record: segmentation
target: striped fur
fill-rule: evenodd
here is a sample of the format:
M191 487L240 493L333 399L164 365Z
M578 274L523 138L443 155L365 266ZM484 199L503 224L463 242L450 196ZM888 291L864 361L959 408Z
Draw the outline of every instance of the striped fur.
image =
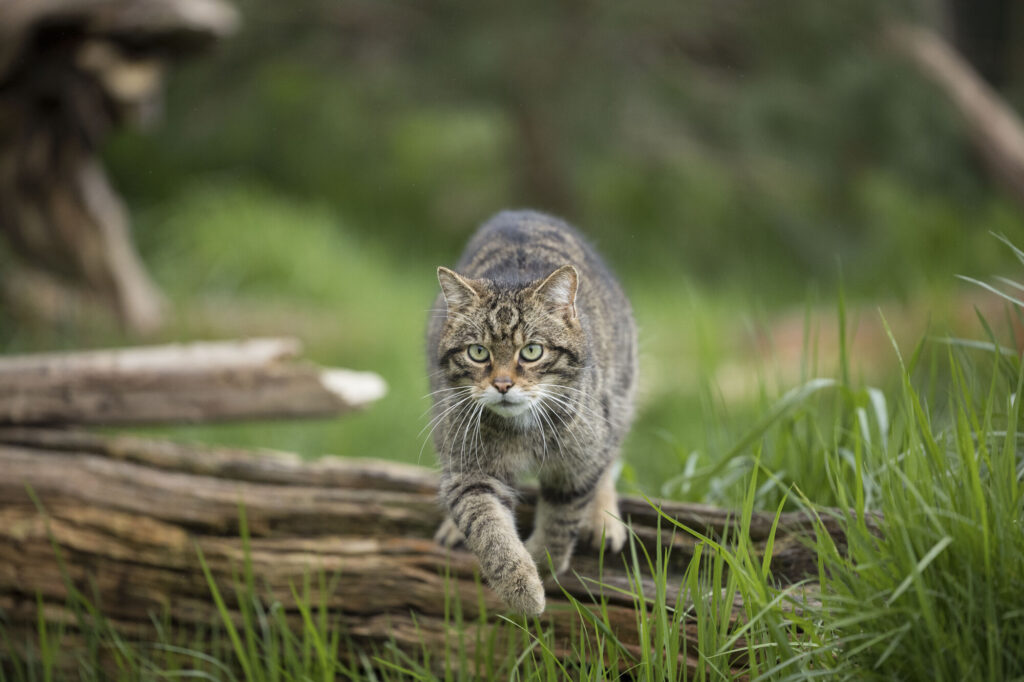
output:
M454 271L439 267L441 289L428 328L428 361L433 399L433 437L442 467L441 497L449 513L436 538L445 545L463 542L479 557L482 574L494 590L516 611L536 615L544 610L544 596L536 563L546 567L549 557L556 572L566 569L578 536L596 544L603 537L616 552L625 540L625 529L620 525L611 468L632 418L636 370L636 334L628 300L596 253L574 229L558 219L534 212L502 212L483 225L472 238ZM534 531L523 544L515 528L513 483L518 475L529 470L538 474L540 493ZM538 350L530 344L543 346L539 359L526 359Z

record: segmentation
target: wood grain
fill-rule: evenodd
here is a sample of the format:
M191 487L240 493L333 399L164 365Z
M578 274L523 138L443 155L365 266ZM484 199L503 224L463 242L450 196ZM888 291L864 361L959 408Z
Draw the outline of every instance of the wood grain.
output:
M491 628L505 607L479 580L473 555L441 549L430 537L442 518L436 497L437 475L429 469L390 462L336 458L305 462L293 455L210 448L123 436L106 437L82 432L0 427L0 603L12 627L29 633L36 624L39 597L49 620L67 623L73 636L74 617L67 607L68 580L94 598L102 612L127 636L152 639L151 616L165 617L181 627L206 625L217 618L197 556L201 551L232 610L233 583L246 557L239 531L240 509L244 509L250 535L249 558L257 582L296 619L290 588L323 571L330 588L321 596L317 580L312 580L312 601L324 600L343 630L362 646L394 641L402 647L443 646L450 623L445 622L446 595L460 603L465 620L477 622L483 609L488 616L471 628ZM626 556L606 556L602 567L594 550L580 550L558 585L549 577L547 621L555 629L557 646L566 654L580 619L562 589L596 610L591 597L603 595L616 636L634 648L640 642L634 600L626 594L637 577L626 572ZM696 545L691 535L670 531L649 502L626 496L621 504L641 546L652 552L660 532L663 546L671 548L669 590L671 599ZM813 556L801 541L813 526L807 516L793 512L781 518L771 564L780 583L804 579L817 571ZM734 514L700 505L663 501L662 512L714 537L738 532ZM751 537L762 551L773 518L756 513L751 522ZM530 524L535 490L521 489L520 521L525 529ZM654 594L650 575L642 574L641 583ZM695 626L688 624L686 638L696 643ZM735 618L742 617L742 604L735 603ZM838 527L829 521L829 531L838 535Z
M93 424L104 425L226 421L243 419L332 416L363 407L384 395L386 383L375 373L321 368L312 364L286 361L298 356L302 345L294 338L211 342L91 352L16 356L0 359L0 424Z

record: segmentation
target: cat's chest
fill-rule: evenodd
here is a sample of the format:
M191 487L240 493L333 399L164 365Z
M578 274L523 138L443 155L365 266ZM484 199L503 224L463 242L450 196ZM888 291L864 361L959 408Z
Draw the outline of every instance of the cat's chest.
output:
M530 413L514 417L495 420L481 429L481 445L487 460L498 469L518 472L528 468L533 468L550 456L557 456L557 445L554 437L544 429L540 428Z

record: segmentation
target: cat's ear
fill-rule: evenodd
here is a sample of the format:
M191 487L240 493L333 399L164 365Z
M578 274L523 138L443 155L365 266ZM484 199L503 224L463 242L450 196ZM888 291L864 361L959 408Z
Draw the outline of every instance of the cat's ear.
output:
M578 271L571 265L565 265L552 272L537 288L534 294L552 308L562 311L568 320L576 320L575 300L579 281Z
M471 281L451 270L442 266L437 269L438 280L449 310L465 307L479 300L479 295L472 285Z

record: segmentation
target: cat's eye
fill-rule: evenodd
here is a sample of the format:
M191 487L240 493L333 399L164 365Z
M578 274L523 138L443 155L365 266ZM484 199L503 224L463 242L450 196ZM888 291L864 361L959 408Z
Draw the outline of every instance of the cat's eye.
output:
M483 346L479 344L473 344L468 347L467 352L471 360L478 362L485 362L489 357L489 351Z
M532 343L523 347L520 352L520 356L524 361L531 362L538 360L543 355L543 348L542 344Z

